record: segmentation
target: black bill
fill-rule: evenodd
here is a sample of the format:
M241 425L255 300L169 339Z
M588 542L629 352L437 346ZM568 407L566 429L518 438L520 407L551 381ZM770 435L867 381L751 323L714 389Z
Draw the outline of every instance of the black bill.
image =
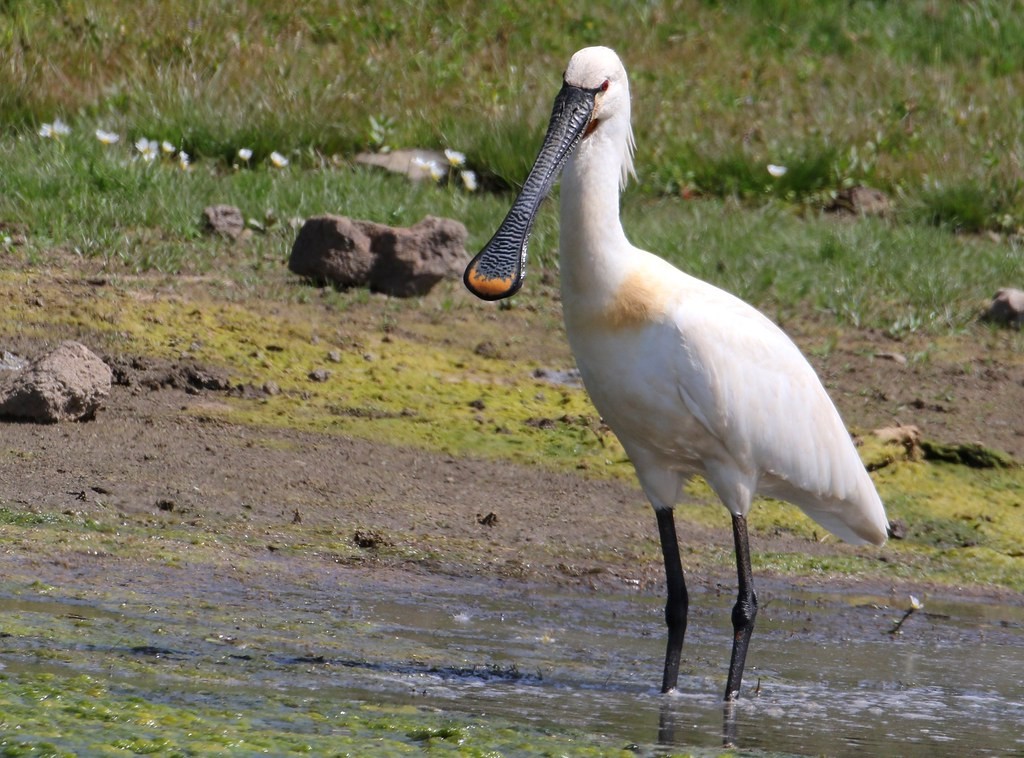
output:
M511 296L519 290L524 280L529 237L540 204L549 193L566 161L585 134L592 117L597 90L589 90L564 84L555 100L552 115L543 144L523 187L501 225L487 244L468 265L463 278L468 289L482 300L497 300Z

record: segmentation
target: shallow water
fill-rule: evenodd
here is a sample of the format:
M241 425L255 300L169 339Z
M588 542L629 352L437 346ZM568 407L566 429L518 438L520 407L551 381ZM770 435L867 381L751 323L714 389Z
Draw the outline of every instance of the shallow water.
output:
M639 743L660 742L681 747L720 747L723 735L722 693L729 654L731 596L698 593L693 603L711 606L693 610L679 693L664 698L657 692L663 643L660 601L633 596L581 595L480 588L472 595L464 589L457 596L419 592L361 602L360 612L376 626L382 652L393 646L392 661L417 648L424 660L447 660L446 665L351 667L344 686L383 697L496 714L541 725L571 724ZM902 613L886 606L888 598L779 592L763 607L748 662L745 693L735 710L736 747L794 753L931 755L939 751L1003 754L1024 748L1024 617L1022 609L935 601L906 622L899 637L888 633ZM473 669L485 660L493 668Z
M41 670L69 670L129 680L156 700L211 703L239 709L268 691L310 696L343 709L350 702L409 704L463 714L486 715L533 727L570 727L608 736L615 742L686 750L721 747L724 723L721 697L729 657L731 590L694 592L679 692L664 697L657 692L664 641L661 600L641 593L542 589L517 583L343 571L321 582L254 586L251 581L211 582L189 594L179 587L161 597L131 595L117 605L15 595L0 596L0 617L11 623L0 660L5 677ZM909 603L907 598L801 591L780 585L760 588L762 604L748 660L744 691L729 729L738 749L774 753L846 755L1024 754L1024 608L932 598L905 623L901 635L888 634ZM194 684L181 684L184 671L199 675Z

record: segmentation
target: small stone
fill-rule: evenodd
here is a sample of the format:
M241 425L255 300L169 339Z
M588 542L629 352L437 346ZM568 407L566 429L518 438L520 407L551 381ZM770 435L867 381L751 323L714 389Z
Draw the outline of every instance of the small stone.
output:
M1024 291L1012 288L1003 288L997 291L990 306L982 315L983 320L1017 329L1024 327Z
M322 383L328 381L331 375L331 372L323 368L319 368L309 372L308 378L313 381Z
M920 428L915 425L897 425L873 430L873 435L886 444L891 444L903 447L908 460L914 461L922 459L922 434Z
M496 346L490 341L485 341L478 344L474 349L475 354L482 357L494 359L500 357L500 352Z
M859 216L888 216L892 209L892 204L888 196L880 190L864 186L855 186L841 190L837 193L831 204L826 207L827 212L843 212Z
M208 233L217 234L235 240L242 236L246 229L245 220L239 208L229 205L222 204L206 207L203 212L203 229Z
M0 355L0 370L5 371L18 371L23 369L28 365L28 361L14 354L4 350Z
M77 342L65 341L50 353L35 361L21 371L12 373L13 377L0 385L0 416L44 423L52 423L70 420L88 420L93 418L110 392L113 375L110 368L88 348Z
M906 538L908 530L905 522L897 518L889 521L888 528L890 538L894 540L901 540Z

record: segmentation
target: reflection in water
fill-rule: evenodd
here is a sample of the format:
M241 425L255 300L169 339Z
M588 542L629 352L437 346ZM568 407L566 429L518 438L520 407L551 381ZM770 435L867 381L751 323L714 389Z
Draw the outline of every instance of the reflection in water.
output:
M731 593L706 592L694 601L678 691L662 696L659 691L664 621L659 597L545 589L518 584L444 578L390 579L353 571L349 581L324 577L322 584L266 587L203 585L203 597L220 614L202 613L201 632L188 598L163 598L156 615L152 596L107 609L51 598L42 602L0 599L0 612L20 617L90 618L75 635L110 635L111 642L81 638L89 664L68 660L67 666L92 666L116 677L116 656L173 650L160 664L232 673L221 697L225 703L271 689L343 704L352 700L409 704L504 718L533 726L576 727L627 743L660 744L683 750L717 750L726 742L740 749L797 754L931 756L936 753L990 755L1024 752L1024 608L931 600L904 624L901 635L888 635L907 600L765 589L741 700L727 707L721 702L730 632ZM7 674L50 655L46 636L8 637ZM244 654L226 656L224 639L245 640ZM184 688L174 698L209 696Z
M685 729L681 728L677 731L677 726L681 726L684 716L676 704L672 702L671 698L665 698L661 704L659 712L659 722L657 740L657 744L668 747L684 746L689 742L685 737ZM738 747L738 735L736 717L736 701L723 701L722 706L722 747L728 749Z

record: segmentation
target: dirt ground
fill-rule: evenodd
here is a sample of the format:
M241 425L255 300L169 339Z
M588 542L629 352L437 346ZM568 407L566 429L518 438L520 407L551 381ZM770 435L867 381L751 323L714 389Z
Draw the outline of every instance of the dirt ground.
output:
M662 578L654 516L635 485L487 460L467 459L331 435L232 425L193 411L219 403L228 382L209 381L212 390L189 387L189 371L224 377L225 369L189 366L116 355L119 382L95 421L53 425L0 422L0 502L16 510L49 511L143 524L171 520L188 529L231 532L260 530L259 549L277 549L291 525L338 534L336 540L385 557L390 566L457 574L472 572L550 581L622 581L659 588ZM971 336L935 342L915 335L900 340L872 331L839 330L812 316L782 324L808 354L850 426L864 430L900 423L919 425L927 438L949 443L978 442L1024 461L1024 359L1012 350L1013 338L980 325ZM477 344L492 338L505 356L530 353L529 340L501 341L502 315L473 304L457 311L462 322L477 321L493 331L453 330L451 338ZM514 329L528 334L532 325L557 314L556 289L541 276L537 306L517 312ZM680 522L680 542L690 547L732 548L724 512L720 530ZM0 348L33 358L66 334L55 334L53 341L21 338L10 325L0 329ZM835 542L792 544L793 536L758 535L756 549L842 552L848 548ZM350 333L379 320L380 302L373 296L343 314ZM552 366L566 368L571 360L558 334L537 341L553 346ZM409 308L399 316L404 333L417 333L416 320L435 316Z

